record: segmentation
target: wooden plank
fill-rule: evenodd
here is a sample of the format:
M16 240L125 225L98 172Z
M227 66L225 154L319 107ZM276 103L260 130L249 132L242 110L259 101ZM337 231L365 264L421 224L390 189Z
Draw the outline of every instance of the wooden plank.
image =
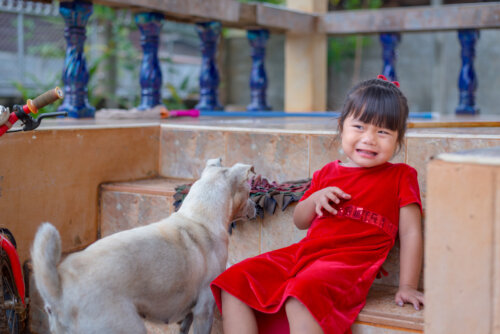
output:
M134 11L151 11L163 13L167 19L172 20L186 22L219 21L225 26L229 27L245 29L252 28L263 28L278 32L311 33L316 30L317 19L316 15L295 10L291 10L285 7L276 6L253 3L246 4L233 0L95 0L93 3L121 9L130 9Z
M475 29L500 28L500 2L492 3L448 5L437 7L424 7L365 10L361 10L330 12L318 18L318 30L331 35L354 34L365 34L385 32L408 32L441 31L463 29Z
M252 3L241 3L240 5L239 22L242 26L248 26L257 25L257 5Z
M270 27L270 29L277 29L289 32L301 34L309 34L315 32L317 21L317 15L271 5L257 4L257 26Z

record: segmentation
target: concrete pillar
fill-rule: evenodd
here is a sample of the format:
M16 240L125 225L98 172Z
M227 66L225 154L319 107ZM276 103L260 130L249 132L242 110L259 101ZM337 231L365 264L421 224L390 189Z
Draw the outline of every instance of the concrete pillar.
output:
M425 242L425 326L424 330L425 334L458 333L468 333L487 334L500 333L500 147L481 150L442 154L429 163L427 174L427 200Z
M292 112L315 111L322 111L326 110L327 74L327 38L326 34L301 34L287 33L285 44L285 89L284 100L285 111ZM287 0L287 4L288 8L308 12L323 13L327 12L328 4L328 0Z

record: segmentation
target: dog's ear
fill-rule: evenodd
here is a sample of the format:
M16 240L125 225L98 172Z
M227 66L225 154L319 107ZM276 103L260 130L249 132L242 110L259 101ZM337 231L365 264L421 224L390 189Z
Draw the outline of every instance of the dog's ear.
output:
M222 158L218 157L220 158L209 159L207 160L205 168L206 167L213 166L217 167L221 167L222 166L221 161L222 163Z
M236 181L240 181L244 182L248 181L251 173L255 173L254 171L254 167L251 165L237 163L230 168L230 172L231 178L235 180Z

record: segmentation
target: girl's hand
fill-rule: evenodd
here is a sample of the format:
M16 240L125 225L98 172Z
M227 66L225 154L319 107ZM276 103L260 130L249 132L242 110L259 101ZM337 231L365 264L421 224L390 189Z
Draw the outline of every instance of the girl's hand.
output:
M404 303L408 303L413 304L415 310L420 310L420 305L424 306L424 294L416 289L408 286L401 286L395 296L395 300L396 304L402 307Z
M337 187L327 187L316 192L309 197L313 200L316 214L321 217L323 214L322 210L324 209L334 215L336 215L337 211L331 204L331 202L338 204L343 200L347 200L351 198L351 196L343 191Z

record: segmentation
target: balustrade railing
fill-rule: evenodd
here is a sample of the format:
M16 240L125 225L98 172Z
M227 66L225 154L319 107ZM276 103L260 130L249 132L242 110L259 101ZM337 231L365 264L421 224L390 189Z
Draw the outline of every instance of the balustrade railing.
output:
M76 0L71 2L61 2L59 11L66 24L65 35L67 46L63 75L66 97L60 109L66 111L73 117L93 117L95 108L89 105L87 94L88 74L83 48L86 37L85 27L92 12L92 2ZM138 109L149 109L161 103L162 74L158 58L159 35L164 18L163 14L156 12L140 12L134 16L141 33L141 43L143 54L140 73L141 101ZM217 47L223 22L214 21L195 22L194 26L200 38L200 49L202 56L201 72L199 80L200 98L196 108L205 111L225 109L220 103L218 95L219 77L216 60ZM475 46L479 36L479 29L462 29L460 27L474 25L478 27L500 26L498 15L477 22L461 21L459 17L455 19L461 45L462 63L458 81L459 93L459 104L456 110L456 114L475 114L480 111L475 105L475 94L477 87L477 79L474 67ZM246 32L251 48L252 69L249 80L251 102L247 107L247 111L266 111L271 109L266 100L268 80L265 68L265 47L270 34L269 30L252 28ZM377 20L376 28L371 28L362 22L356 21L355 27L350 29L373 32L378 29L383 50L382 57L382 74L393 80L397 80L396 67L396 48L401 39L401 33L393 30L399 26L402 31L427 30L424 26L413 28L410 21L400 20L391 26L391 16L397 11L384 10L379 18L386 17L385 21ZM15 12L35 12L54 16L54 5L27 1L1 0L0 10ZM330 14L320 17L319 23L316 27L317 31L330 34L336 26ZM429 9L431 17L431 30L452 29L452 25L433 21L432 17L442 13L442 9ZM309 32L308 14L298 15L283 9L283 17L292 17L304 21L300 31ZM243 16L241 6L239 14L247 20L259 21L259 15L263 16L261 22L272 22L263 14L271 12L262 10L255 12L256 19L246 11ZM349 11L346 17L373 18L374 13L360 11L359 15ZM486 10L494 5L487 7L463 7L465 11ZM277 19L277 26L287 28L281 21ZM270 11L276 13L279 9L274 8ZM231 20L235 21L233 12ZM384 25L388 29L383 32Z

